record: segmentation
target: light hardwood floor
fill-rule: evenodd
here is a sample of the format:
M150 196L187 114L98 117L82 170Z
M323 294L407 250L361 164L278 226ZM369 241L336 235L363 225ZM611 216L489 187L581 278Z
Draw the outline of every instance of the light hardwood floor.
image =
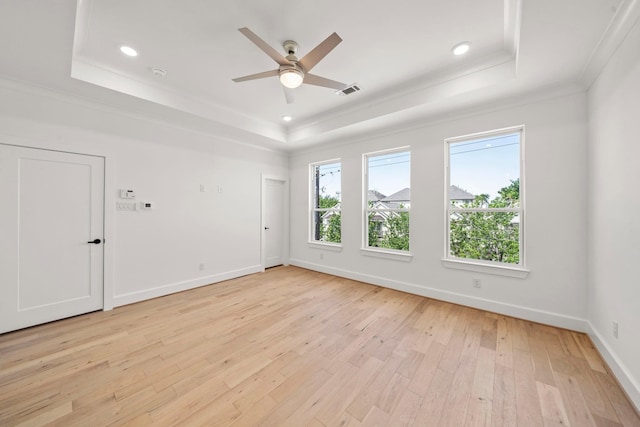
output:
M266 272L103 312L93 313L0 336L0 425L32 426L49 424L63 426L141 425L280 426L546 426L640 426L640 419L585 335L408 294L293 267L277 267Z

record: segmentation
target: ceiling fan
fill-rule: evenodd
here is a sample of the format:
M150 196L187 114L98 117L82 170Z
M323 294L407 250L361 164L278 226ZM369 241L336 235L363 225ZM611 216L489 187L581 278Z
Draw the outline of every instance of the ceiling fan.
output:
M280 66L276 69L232 79L235 82L239 82L277 76L283 86L287 103L292 103L294 99L292 90L302 84L308 84L340 90L346 87L345 84L309 73L325 56L339 44L342 40L335 32L317 46L301 59L296 58L298 44L294 41L288 40L283 43L283 47L287 55L283 56L248 28L244 27L238 30L275 61Z

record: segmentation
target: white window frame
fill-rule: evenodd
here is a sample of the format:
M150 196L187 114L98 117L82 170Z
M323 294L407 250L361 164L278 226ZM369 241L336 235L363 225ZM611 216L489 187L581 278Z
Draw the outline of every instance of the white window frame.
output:
M340 158L333 159L311 163L309 165L309 237L308 242L309 246L314 247L314 246L331 250L341 250L342 246L342 243L324 241L315 239L315 220L314 220L316 213L336 212L341 215L341 201L337 208L315 208L316 196L316 168L329 164L335 163L339 163L342 170L342 163ZM342 181L340 181L340 193L342 190ZM342 221L340 233L342 242Z
M476 272L519 278L525 278L530 271L526 268L525 247L525 198L525 164L524 160L525 132L524 125L510 127L445 139L445 188L444 195L445 239L444 257L441 261L445 267ZM450 144L516 133L520 134L519 147L520 187L519 208L461 208L451 206L449 198L450 180ZM496 212L513 212L518 213L519 223L519 263L515 264L484 260L454 257L450 252L450 224L451 214L456 212L479 212L483 213Z
M396 153L408 152L411 158L411 146L403 146L390 149L366 153L362 154L363 188L362 228L363 232L362 239L361 254L374 257L391 259L401 261L411 261L413 256L411 252L411 219L410 208L382 209L369 209L368 200L369 183L368 180L369 158L384 155ZM409 250L402 250L387 248L371 247L368 243L368 217L370 212L405 212L409 213ZM411 181L408 186L411 188ZM411 162L409 167L411 171Z

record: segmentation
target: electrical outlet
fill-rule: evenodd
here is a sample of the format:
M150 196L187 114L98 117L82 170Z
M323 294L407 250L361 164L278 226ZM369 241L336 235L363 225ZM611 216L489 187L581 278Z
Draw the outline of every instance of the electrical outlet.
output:
M475 288L481 288L481 280L477 278L472 278L472 286Z
M324 254L322 253L321 252L319 256L322 261L324 258Z
M202 271L205 269L205 265L204 263L200 263L199 266L199 270Z
M613 321L612 324L612 331L614 338L618 339L618 332L619 326L617 321Z

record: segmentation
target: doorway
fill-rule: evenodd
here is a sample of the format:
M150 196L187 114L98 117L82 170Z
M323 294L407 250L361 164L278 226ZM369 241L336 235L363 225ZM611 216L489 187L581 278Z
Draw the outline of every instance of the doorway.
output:
M275 177L263 176L262 179L262 264L264 269L280 265L288 265L289 239L288 215L289 205L289 187L287 179Z
M103 305L104 237L104 157L0 144L0 257L0 333L18 329L102 309Z

